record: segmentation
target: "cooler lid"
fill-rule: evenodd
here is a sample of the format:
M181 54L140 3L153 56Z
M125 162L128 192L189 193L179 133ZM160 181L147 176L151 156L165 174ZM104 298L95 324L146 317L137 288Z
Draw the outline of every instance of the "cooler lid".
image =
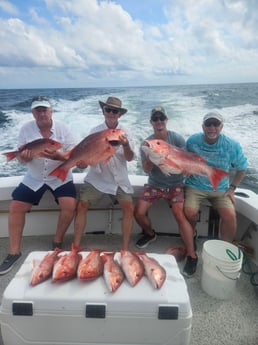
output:
M119 315L134 316L144 316L142 317L157 315L162 319L179 318L177 319L189 317L192 312L187 288L185 281L178 268L177 262L172 255L164 254L156 254L148 253L148 256L155 258L164 268L167 274L167 278L161 289L157 290L153 288L145 275L134 288L125 280L115 293L108 292L103 276L95 280L87 282L76 279L64 282L56 283L52 283L50 279L40 284L33 287L29 285L33 267L33 260L40 261L48 252L31 252L27 257L17 273L4 292L0 311L3 313L9 313L17 315L33 315L45 313L52 314L70 314L83 315L87 317L106 317ZM90 252L82 252L83 258ZM118 261L121 253L116 253Z

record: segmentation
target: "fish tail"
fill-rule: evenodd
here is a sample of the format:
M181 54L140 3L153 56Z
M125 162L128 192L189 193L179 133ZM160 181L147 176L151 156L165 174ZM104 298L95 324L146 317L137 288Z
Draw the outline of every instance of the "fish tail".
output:
M115 252L103 252L101 256L101 258L103 262L103 263L107 262L108 258L114 258L115 254Z
M49 176L55 176L62 180L62 181L66 181L65 180L68 174L68 170L65 169L61 166L59 166L50 173Z
M219 189L218 188L218 185L221 180L225 177L230 175L231 174L223 170L217 168L213 168L211 173L210 178L211 183L215 190Z
M78 247L73 243L72 242L71 250L75 252L79 252L84 250L87 248L85 247Z
M54 252L56 255L65 250L62 250L64 249L58 248L56 247L54 250Z
M15 152L7 152L2 154L5 155L7 159L7 163L8 162L14 159L15 157L16 159L17 153L18 152L13 151Z

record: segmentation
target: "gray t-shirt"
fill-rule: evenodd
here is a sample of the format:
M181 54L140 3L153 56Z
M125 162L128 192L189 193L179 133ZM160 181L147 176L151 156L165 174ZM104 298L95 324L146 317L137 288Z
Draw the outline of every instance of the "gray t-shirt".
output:
M174 187L183 183L183 175L181 174L174 174L167 176L166 176L155 164L153 168L149 173L148 184L149 184L157 188L163 188ZM166 137L165 141L170 144L184 149L185 147L185 141L183 137L177 133L173 131L168 131L167 137ZM146 159L146 156L142 149L140 151L141 159L144 160ZM150 140L155 139L153 134L149 136L146 140Z

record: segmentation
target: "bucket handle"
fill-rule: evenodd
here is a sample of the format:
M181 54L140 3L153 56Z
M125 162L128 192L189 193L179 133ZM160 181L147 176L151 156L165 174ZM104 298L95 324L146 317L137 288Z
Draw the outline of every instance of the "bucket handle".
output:
M241 270L238 271L238 276L235 278L228 277L218 266L216 266L217 270L225 277L231 280L234 280L235 281L239 279Z
M241 251L239 247L238 248L238 258L230 249L226 249L226 252L227 254L230 258L231 259L234 261L240 259L241 255Z

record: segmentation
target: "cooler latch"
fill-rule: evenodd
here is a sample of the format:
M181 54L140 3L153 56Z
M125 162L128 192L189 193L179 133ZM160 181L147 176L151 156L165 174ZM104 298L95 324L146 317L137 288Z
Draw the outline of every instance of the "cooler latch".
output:
M12 311L13 315L26 316L32 316L33 314L33 304L30 302L13 302L12 305Z
M105 318L106 316L106 305L94 304L86 304L86 308L85 313L86 318Z
M159 306L158 315L158 319L165 320L177 320L178 318L178 314L179 310L178 306Z

